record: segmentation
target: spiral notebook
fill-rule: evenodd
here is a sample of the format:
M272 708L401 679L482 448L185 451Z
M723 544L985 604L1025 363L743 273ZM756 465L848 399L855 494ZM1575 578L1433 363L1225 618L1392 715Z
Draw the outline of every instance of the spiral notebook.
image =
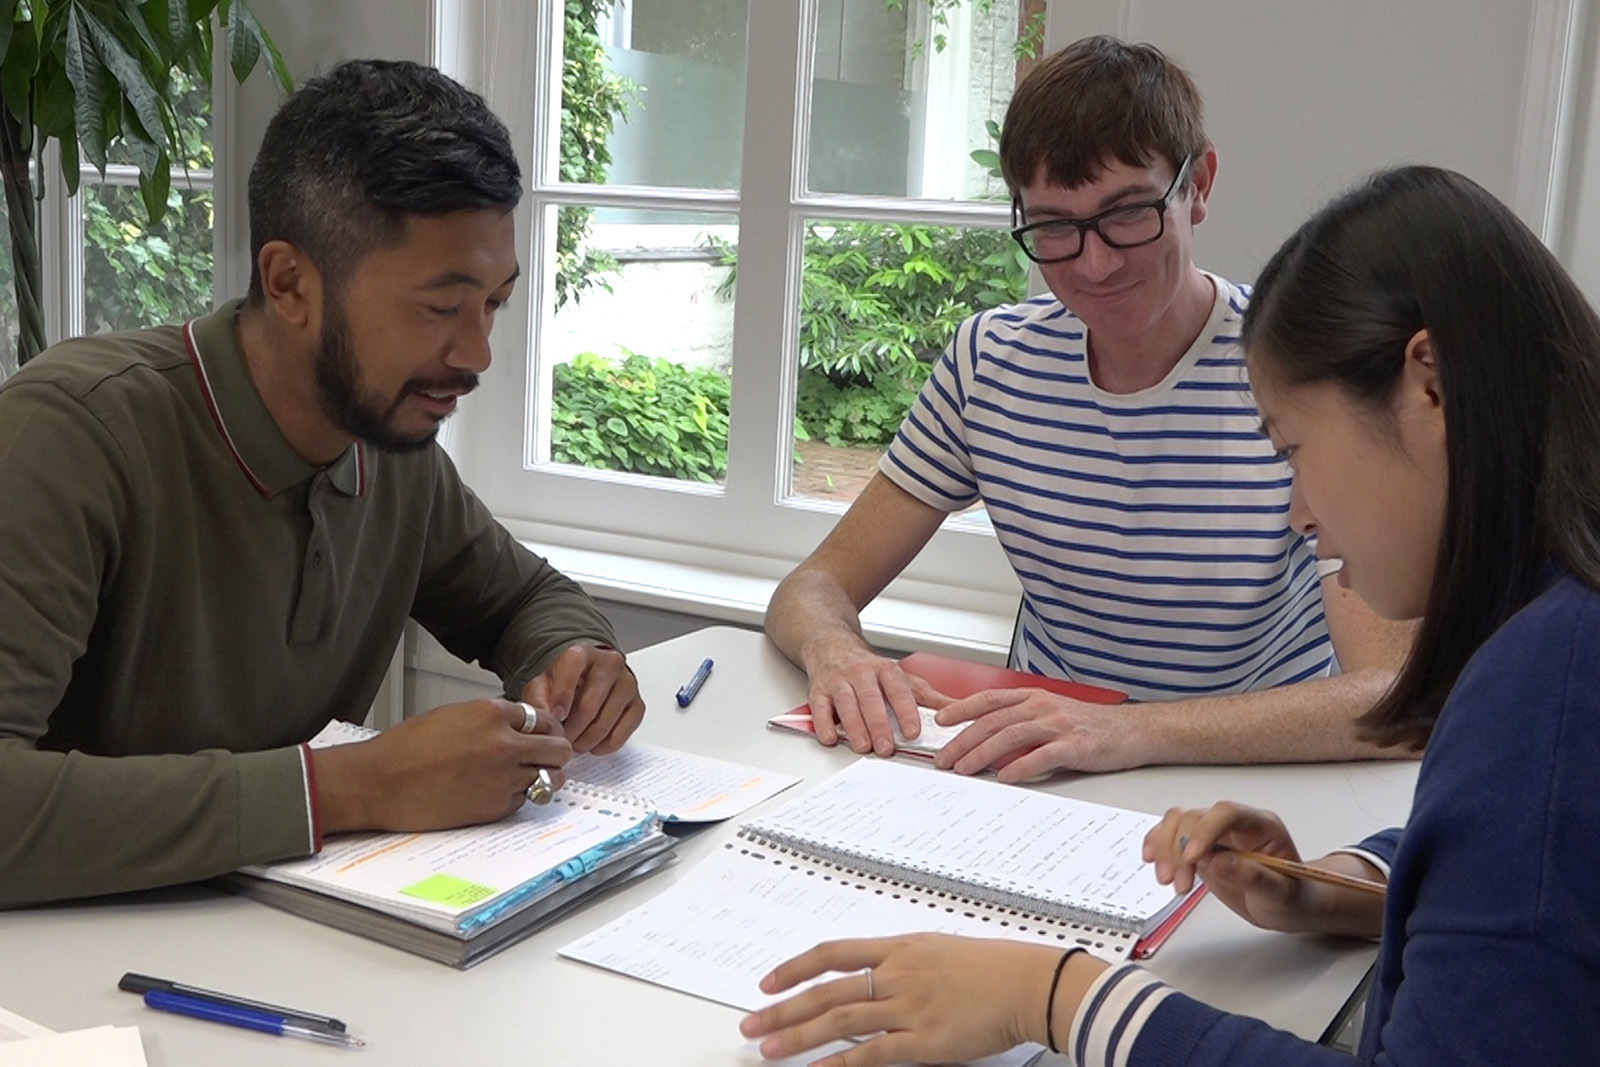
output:
M775 964L826 939L887 936L924 931L1081 946L1107 959L1128 958L1140 936L1156 929L1192 901L1159 884L1140 856L1143 836L1159 817L892 762L862 759L771 815L746 823L732 840L661 895L608 926L561 949L562 955L750 1011L770 1002L756 984Z

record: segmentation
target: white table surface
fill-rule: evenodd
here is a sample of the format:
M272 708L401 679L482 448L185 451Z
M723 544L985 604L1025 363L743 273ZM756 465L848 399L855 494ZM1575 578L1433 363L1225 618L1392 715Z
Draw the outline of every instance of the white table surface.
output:
M678 848L678 864L598 901L465 973L202 886L0 914L0 1005L58 1031L105 1024L139 1026L153 1067L334 1062L423 1065L756 1064L761 1059L736 1030L739 1011L556 957L558 948L652 897L732 834L733 824L693 832ZM762 725L766 718L804 701L804 679L759 633L714 626L631 655L649 710L638 736L642 740L803 775L806 780L754 811L782 803L856 757ZM1229 798L1280 812L1308 856L1405 820L1417 765L1400 762L1293 766L1152 768L1098 776L1062 776L1041 787L1074 797L1154 812ZM1208 897L1148 965L1178 987L1225 1008L1250 1012L1294 1033L1316 1038L1359 979L1375 953L1371 945L1272 934L1254 929ZM116 990L117 978L130 970L336 1016L370 1044L364 1052L351 1052L148 1011L137 997ZM705 655L717 665L690 709L678 711L672 696Z

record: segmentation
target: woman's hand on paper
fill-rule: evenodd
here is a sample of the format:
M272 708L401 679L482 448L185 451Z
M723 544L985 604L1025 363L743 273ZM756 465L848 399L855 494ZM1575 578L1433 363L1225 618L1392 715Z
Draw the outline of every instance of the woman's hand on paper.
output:
M970 725L942 748L935 758L936 766L968 775L994 768L1000 781L1008 783L1027 782L1057 769L1097 772L1113 771L1142 765L1146 760L1137 747L1135 733L1140 717L1127 708L1087 703L1036 688L986 690L942 706L936 722L947 726L970 721Z
M525 792L543 768L548 770L557 788L566 781L562 768L574 752L555 717L541 710L531 733L524 731L525 712L519 704L501 699L481 699L436 708L405 720L368 741L315 750L313 773L323 831L374 830L419 831L490 822L510 814L525 802Z
M808 701L818 742L831 747L843 738L858 755L873 752L882 757L892 756L897 748L895 726L902 738L915 739L921 731L920 707L943 708L951 699L921 678L903 671L896 660L876 654L856 637L851 634L825 655L814 652L816 666L809 674Z
M893 938L828 942L780 965L761 982L762 992L776 995L829 972L845 972L746 1017L739 1028L746 1038L760 1039L760 1054L770 1059L788 1057L842 1038L875 1035L845 1051L818 1061L826 1067L860 1067L905 1062L954 1063L993 1054L1028 1041L1044 1042L1049 985L1061 951L1052 947L1005 940L983 940L935 934L918 934ZM1083 993L1105 964L1081 954L1070 961L1056 999L1056 1036L1062 1038Z
M1296 933L1309 932L1367 937L1380 934L1382 901L1345 889L1282 875L1217 845L1300 861L1298 850L1283 823L1273 813L1224 801L1204 810L1171 809L1144 838L1143 859L1154 864L1157 880L1181 893L1191 889L1197 877L1206 883L1214 896L1239 915L1261 928ZM1319 860L1316 865L1370 880L1383 876L1357 857L1340 854Z
M640 724L646 709L635 678L622 653L608 646L576 643L560 652L541 674L529 681L522 690L521 699L554 715L575 752L605 755L619 750Z

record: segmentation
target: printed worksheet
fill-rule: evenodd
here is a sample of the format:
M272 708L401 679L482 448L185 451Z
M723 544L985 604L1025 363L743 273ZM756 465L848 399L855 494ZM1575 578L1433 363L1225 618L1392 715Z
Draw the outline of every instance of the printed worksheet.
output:
M630 742L621 750L608 756L576 755L565 769L570 779L650 800L665 822L708 822L724 820L741 813L801 781L797 776L638 742Z

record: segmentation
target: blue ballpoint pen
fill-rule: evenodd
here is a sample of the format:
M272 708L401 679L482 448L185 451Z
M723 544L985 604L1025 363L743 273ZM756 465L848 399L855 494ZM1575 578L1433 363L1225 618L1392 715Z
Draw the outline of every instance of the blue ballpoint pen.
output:
M345 1033L309 1027L286 1021L283 1017L266 1012L222 1004L161 990L149 990L144 995L144 1002L148 1008L282 1036L294 1036L350 1048L364 1048L366 1043L361 1039Z
M708 657L702 662L689 681L677 691L676 702L680 708L687 708L697 694L709 675L713 666L713 660Z

